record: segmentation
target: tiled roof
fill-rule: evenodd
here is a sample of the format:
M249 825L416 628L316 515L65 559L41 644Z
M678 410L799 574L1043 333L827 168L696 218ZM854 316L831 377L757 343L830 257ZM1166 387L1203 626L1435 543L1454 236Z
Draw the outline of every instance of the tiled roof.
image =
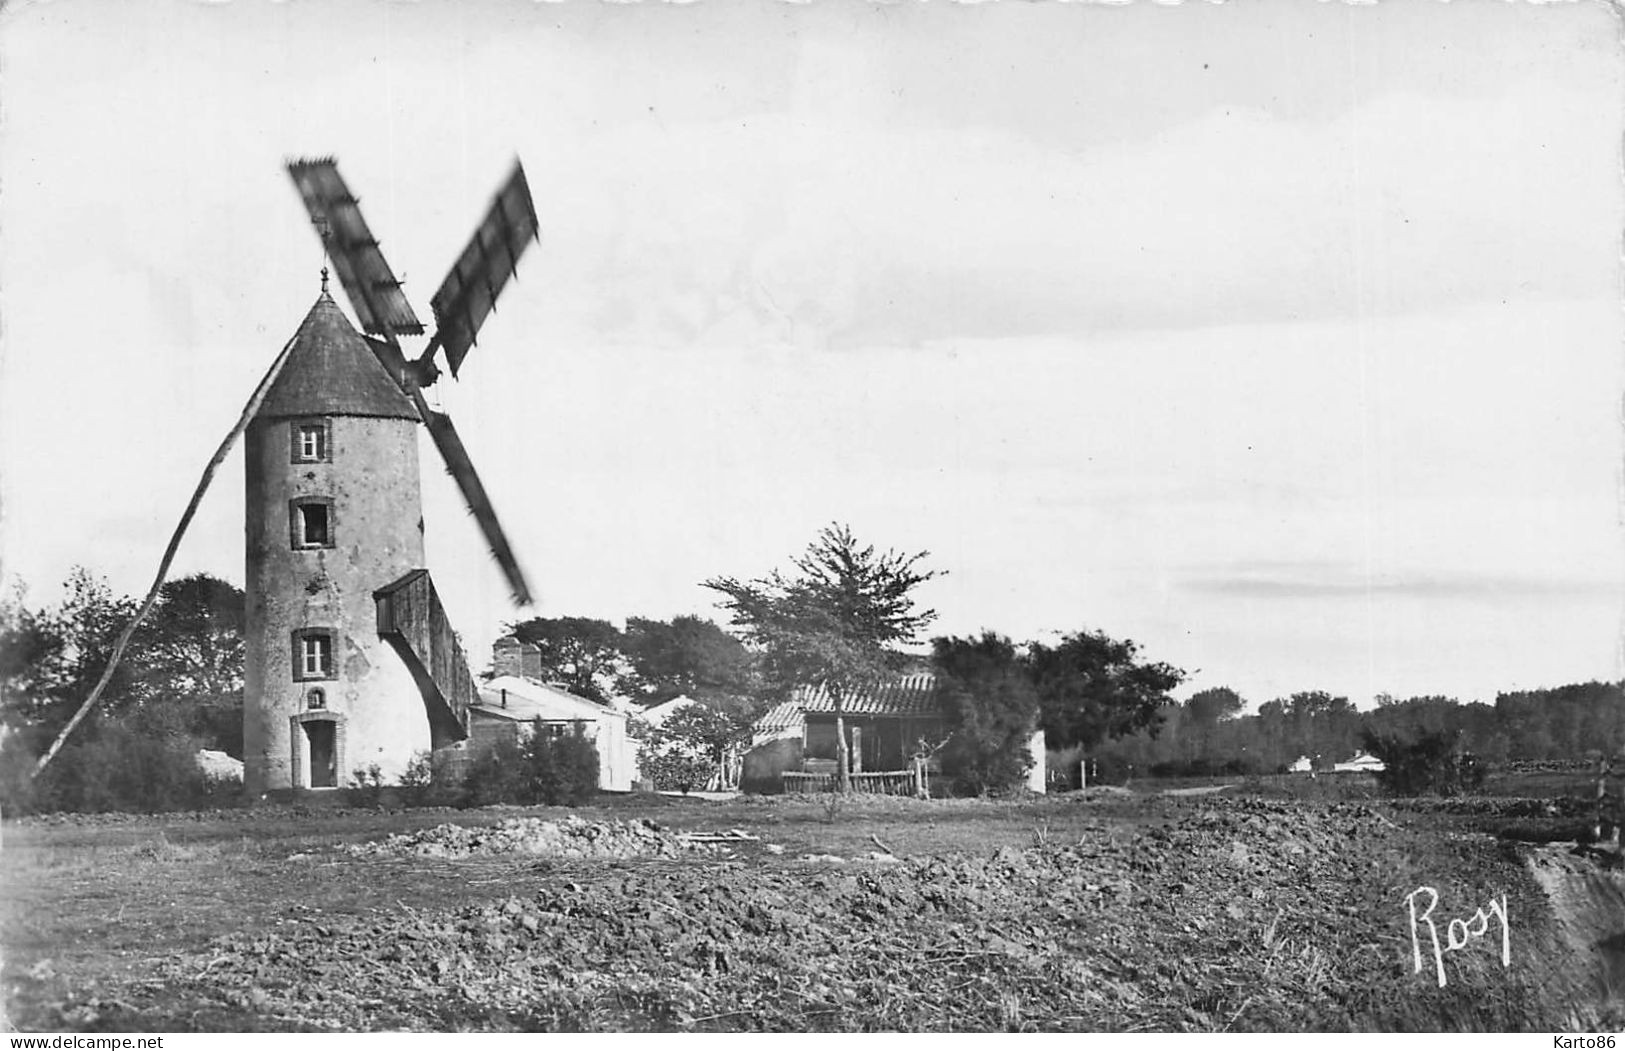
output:
M594 720L609 717L625 717L612 707L578 695L559 687L516 676L498 676L481 685L479 691L479 703L473 707L482 714L519 721L527 721L539 717L545 720L579 719Z
M932 717L938 714L934 676L926 673L907 676L848 700L842 714L858 716ZM797 689L793 699L776 704L753 724L754 739L757 744L779 737L800 734L804 728L806 713L834 714L834 702L826 690L805 688Z
M259 419L295 416L342 415L420 419L416 408L325 290L300 326L286 362L259 409Z
M846 699L842 712L850 715L932 716L938 713L934 675L922 673L902 677ZM798 689L794 702L804 713L835 713L835 702L826 688L819 687Z
M800 730L804 722L800 703L796 701L787 701L776 705L755 722L753 729L757 736L771 736L789 730Z

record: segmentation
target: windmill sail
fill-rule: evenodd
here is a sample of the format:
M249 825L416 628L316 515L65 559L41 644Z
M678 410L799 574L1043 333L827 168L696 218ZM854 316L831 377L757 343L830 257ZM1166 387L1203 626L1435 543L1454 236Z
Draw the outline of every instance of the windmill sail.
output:
M454 378L504 285L514 275L518 260L531 241L539 238L537 217L522 167L517 161L509 178L500 191L457 262L431 300L438 330L434 340L444 348Z
M415 315L361 214L356 198L349 192L332 159L290 161L287 167L364 331L371 334L421 334L424 328Z
M528 585L466 450L449 417L430 408L422 392L414 388L411 393L434 442L481 530L493 555L509 584L514 601L521 606L531 605L532 600Z
M433 370L425 378L416 366L428 362L436 346L444 346L454 375L529 242L537 238L537 221L522 167L517 163L457 263L433 299L439 329L417 364L406 360L396 337L423 331L332 159L291 161L287 166L365 332L384 338L366 341L379 361L412 400L508 583L516 604L531 605L530 590L477 473L449 417L430 408L420 386L433 382Z

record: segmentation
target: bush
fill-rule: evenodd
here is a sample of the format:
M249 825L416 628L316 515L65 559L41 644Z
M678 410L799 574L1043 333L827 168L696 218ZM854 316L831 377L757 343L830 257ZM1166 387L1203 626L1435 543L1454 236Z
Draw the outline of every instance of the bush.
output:
M504 737L474 757L461 781L461 804L475 806L503 803L527 805L576 805L592 797L598 790L600 765L597 748L581 726L564 735L551 735L542 725L523 743L515 737ZM439 780L438 771L431 776L431 784Z
M933 661L939 677L938 703L951 736L941 751L942 768L957 792L980 795L1021 789L1034 760L1028 748L1039 713L1037 694L1012 641L991 631L978 638L938 638L933 641Z
M584 728L578 724L571 733L559 736L548 735L539 728L526 745L524 754L529 782L527 786L531 801L548 805L576 805L594 796L599 787L600 758L595 744L586 734Z
M1046 753L1049 792L1070 791L1085 786L1082 781L1087 781L1087 787L1102 785L1124 786L1136 771L1121 754L1110 751L1087 754L1083 746L1075 745L1060 749L1049 749ZM1153 770L1139 770L1140 775L1160 776ZM1087 777L1079 775L1082 763L1088 765Z
M1362 739L1367 751L1384 763L1384 770L1373 772L1380 785L1389 793L1398 796L1438 795L1448 797L1477 791L1488 773L1485 766L1473 753L1456 751L1460 732L1421 731L1413 738L1364 730Z
M35 794L32 773L38 757L35 751L24 739L22 734L14 732L8 736L4 747L0 749L0 812L7 815L32 813Z
M360 805L371 807L377 807L381 805L384 786L384 780L380 764L374 763L366 767L356 767L351 773L351 788L353 796Z
M443 753L439 756L428 750L422 750L413 754L397 780L402 802L409 807L424 806L446 801L445 797L448 792L454 792L455 788L449 775L449 755Z
M1081 783L1082 766L1087 760L1083 747L1075 745L1060 749L1048 749L1045 754L1047 790L1051 792L1067 792L1083 787Z
M960 727L943 747L941 761L943 772L950 779L955 795L999 796L1022 789L1034 761L1029 751L1025 734L1011 734L979 727Z
M528 803L528 774L524 748L516 738L503 736L489 747L477 754L469 764L460 784L463 790L462 803L469 806L482 806L500 803Z
M639 771L642 776L649 779L658 791L680 791L684 793L697 789L704 789L715 770L715 764L700 755L675 745L669 745L661 750L645 749L639 755Z
M1256 776L1265 772L1261 764L1255 761L1238 758L1223 759L1204 757L1188 761L1172 761L1156 763L1149 768L1149 775L1156 778Z
M154 812L194 808L211 803L211 788L195 757L202 743L192 736L144 726L134 717L105 721L83 728L81 737L61 750L42 774L31 783L21 782L19 766L33 766L31 757L7 755L7 805L18 811L39 812L62 811L91 812L116 811Z
M402 801L409 807L426 805L434 780L433 753L425 749L414 753L397 779L397 784L400 788Z
M457 757L450 749L432 752L425 750L414 753L397 780L402 803L408 807L456 805L463 797L462 779L457 769Z
M1114 753L1107 753L1091 760L1091 775L1093 779L1091 783L1096 784L1123 786L1128 784L1138 772L1143 776L1144 770L1136 771L1135 767L1123 757Z

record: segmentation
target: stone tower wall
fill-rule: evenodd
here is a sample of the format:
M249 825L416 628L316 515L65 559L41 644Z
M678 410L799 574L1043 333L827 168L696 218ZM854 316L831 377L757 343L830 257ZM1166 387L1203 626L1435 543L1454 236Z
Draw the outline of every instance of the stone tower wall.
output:
M310 722L332 722L338 747L337 782L346 786L353 770L377 764L392 782L416 751L430 748L430 729L423 702L402 660L379 638L373 592L424 564L416 423L409 419L330 415L327 462L293 463L292 419L256 419L246 434L246 518L245 789L250 795L310 785L310 756L304 725ZM295 549L290 504L301 497L331 500L332 547ZM332 677L323 681L301 681L296 677L295 634L304 628L332 631ZM307 703L311 689L321 689L326 708L313 711Z

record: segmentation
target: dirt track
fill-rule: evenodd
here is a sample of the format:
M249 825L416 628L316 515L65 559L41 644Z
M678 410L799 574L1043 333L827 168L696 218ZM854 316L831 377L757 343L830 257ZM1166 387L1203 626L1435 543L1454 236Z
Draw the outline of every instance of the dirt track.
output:
M1551 980L1555 988L1577 1001L1593 1005L1600 1010L1625 1008L1625 876L1617 869L1605 869L1593 860L1576 856L1565 846L1529 848L1526 864L1550 903L1553 922L1551 932L1560 950L1552 956Z

